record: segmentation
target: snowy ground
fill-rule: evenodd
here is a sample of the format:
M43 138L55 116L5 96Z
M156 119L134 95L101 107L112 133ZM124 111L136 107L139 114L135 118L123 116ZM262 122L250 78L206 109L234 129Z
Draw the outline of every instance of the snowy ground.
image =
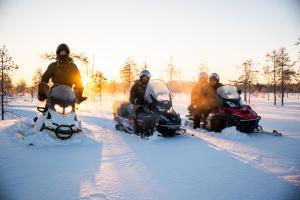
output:
M189 134L172 138L163 138L156 136L146 140L114 130L111 112L113 99L108 97L102 102L85 102L80 106L78 114L83 123L87 135L77 135L68 141L61 141L45 134L30 135L31 120L35 115L35 109L37 102L19 100L10 104L9 111L19 115L22 119L9 114L7 116L10 120L0 121L0 199L109 199L212 199L263 199L299 199L300 195L300 102L296 98L289 99L285 107L279 106L275 107L265 99L257 98L252 101L253 107L262 117L261 123L265 129L270 131L276 129L284 134L281 138L265 134L249 135L237 132L234 128L225 129L222 134L188 129ZM181 99L177 96L175 100L175 109L184 116L188 102L187 97ZM26 146L33 142L35 146Z

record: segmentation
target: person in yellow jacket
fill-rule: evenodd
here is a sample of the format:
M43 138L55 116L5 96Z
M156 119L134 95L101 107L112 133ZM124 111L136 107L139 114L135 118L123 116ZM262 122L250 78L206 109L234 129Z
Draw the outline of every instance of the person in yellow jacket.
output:
M188 109L193 116L193 127L195 128L199 128L202 116L203 110L203 95L202 97L203 90L205 87L207 83L208 76L206 72L200 72L198 76L198 81L196 85L192 88L191 97L191 103L188 108Z

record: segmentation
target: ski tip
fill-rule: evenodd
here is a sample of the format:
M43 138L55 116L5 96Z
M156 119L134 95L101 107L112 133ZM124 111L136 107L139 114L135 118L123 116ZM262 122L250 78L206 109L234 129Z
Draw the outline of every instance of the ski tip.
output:
M272 134L273 132L273 135L278 136L282 136L282 133L278 132L277 130L273 130Z

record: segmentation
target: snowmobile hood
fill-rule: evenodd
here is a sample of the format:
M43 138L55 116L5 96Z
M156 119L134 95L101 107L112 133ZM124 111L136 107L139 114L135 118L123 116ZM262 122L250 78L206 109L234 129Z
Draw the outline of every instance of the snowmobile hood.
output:
M69 86L63 85L57 85L52 88L49 96L48 99L52 104L57 104L63 107L67 107L66 106L75 104L76 100L75 94L73 90Z
M252 109L249 105L245 105L240 108L226 108L224 111L227 113L231 113L229 114L237 117L241 119L242 120L249 120L256 119L258 117L257 113L253 110Z

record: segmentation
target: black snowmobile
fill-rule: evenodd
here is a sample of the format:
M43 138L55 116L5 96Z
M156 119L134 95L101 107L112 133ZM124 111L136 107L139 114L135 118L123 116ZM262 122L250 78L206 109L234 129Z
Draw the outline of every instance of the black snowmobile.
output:
M172 101L171 94L169 90L164 81L160 80L151 80L148 84L146 90L144 100L145 98L145 105L142 106L138 105L133 105L128 102L115 102L113 109L114 120L116 121L116 126L114 127L118 130L127 132L131 134L136 134L142 137L148 137L152 135L156 130L164 137L169 137L177 135L182 133L185 131L179 127L181 127L181 119L179 114L175 112L172 106Z

